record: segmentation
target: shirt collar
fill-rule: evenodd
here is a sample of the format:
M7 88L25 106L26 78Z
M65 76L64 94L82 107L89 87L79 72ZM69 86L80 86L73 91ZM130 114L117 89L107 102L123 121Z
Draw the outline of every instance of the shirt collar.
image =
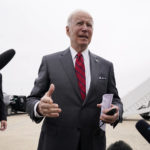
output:
M71 54L73 59L75 59L78 52L70 46L70 48ZM88 48L84 50L84 52L83 50L81 54L83 55L83 58L88 58L89 53L88 52Z

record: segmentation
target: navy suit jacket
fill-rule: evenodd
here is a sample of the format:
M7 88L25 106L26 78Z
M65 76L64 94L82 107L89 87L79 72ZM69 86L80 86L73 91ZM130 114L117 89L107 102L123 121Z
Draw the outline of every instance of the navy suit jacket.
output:
M104 59L89 52L90 59L91 77L91 82L89 91L83 103L82 99L79 91L78 84L73 63L70 51L70 49L68 49L57 53L45 56L44 55L39 71L38 77L35 81L35 84L30 96L28 97L27 102L27 110L32 120L38 123L44 118L38 118L34 116L34 106L40 99L48 90L51 83L55 84L55 90L52 96L53 101L58 104L62 111L58 118L53 118L45 117L43 123L42 127L39 141L38 150L95 150L105 150L106 147L105 132L99 128L99 122L100 110L97 106L97 104L102 102L102 95L108 93L114 94L113 103L119 107L120 117L118 121L122 120L123 107L119 97L117 91L112 63Z

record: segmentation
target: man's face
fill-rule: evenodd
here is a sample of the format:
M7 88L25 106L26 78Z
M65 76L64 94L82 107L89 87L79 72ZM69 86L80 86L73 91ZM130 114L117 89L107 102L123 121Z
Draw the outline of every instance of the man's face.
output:
M75 14L72 17L71 22L70 20L70 25L66 27L66 31L68 36L69 36L71 42L71 46L76 50L79 52L80 51L82 51L86 49L91 41L93 30L93 21L91 17L91 15L90 17L87 13L81 12L79 12Z

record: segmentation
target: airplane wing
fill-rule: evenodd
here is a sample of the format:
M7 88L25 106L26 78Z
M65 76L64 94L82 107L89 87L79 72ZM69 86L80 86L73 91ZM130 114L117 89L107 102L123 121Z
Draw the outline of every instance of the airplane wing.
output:
M130 92L125 96L122 99L122 101L124 105L124 112L123 116L125 117L132 114L141 114L145 113L150 112L150 79L147 80L136 88Z

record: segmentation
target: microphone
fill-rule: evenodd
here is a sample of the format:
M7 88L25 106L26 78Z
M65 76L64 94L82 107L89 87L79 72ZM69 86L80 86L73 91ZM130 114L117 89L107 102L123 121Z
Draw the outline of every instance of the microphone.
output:
M136 124L136 128L145 139L150 143L150 126L147 122L143 120L139 120Z
M0 55L0 70L5 66L6 66L11 59L12 59L15 54L15 50L14 49L10 49L6 51L1 54Z

